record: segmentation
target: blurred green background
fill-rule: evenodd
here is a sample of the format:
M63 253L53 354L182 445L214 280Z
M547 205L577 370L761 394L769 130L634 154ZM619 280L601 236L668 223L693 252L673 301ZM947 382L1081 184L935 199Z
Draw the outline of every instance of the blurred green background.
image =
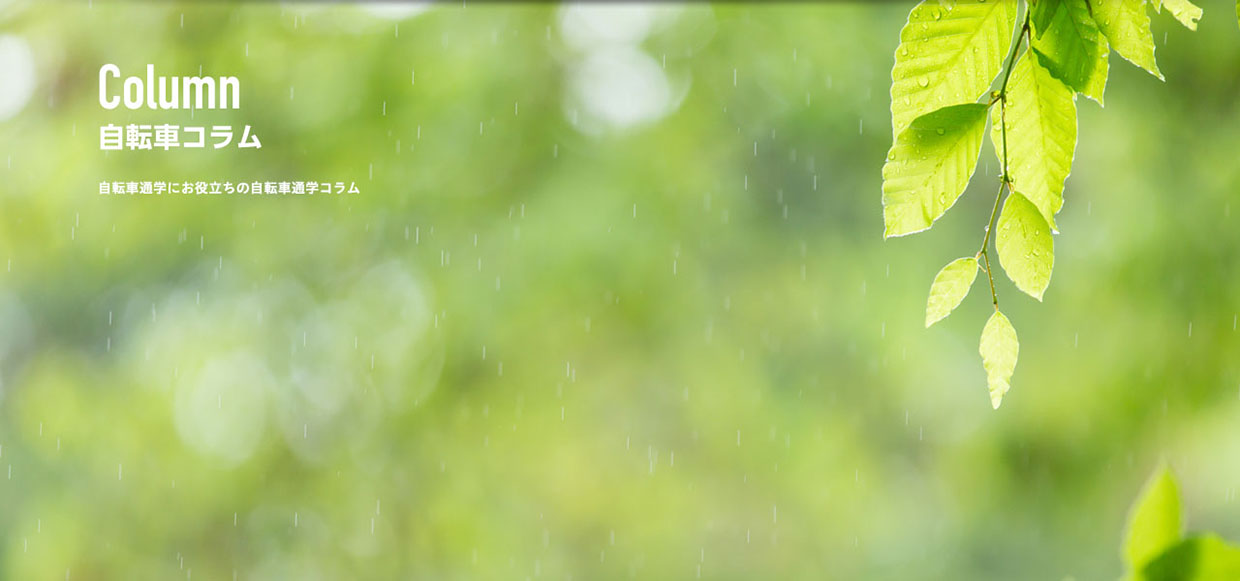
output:
M1179 472L1191 526L1240 540L1240 202L1240 33L1229 3L1208 1L1198 33L1154 17L1163 83L1114 56L1105 107L1080 99L1080 144L1060 220L1055 277L1042 305L998 280L1000 299L1021 336L1021 361L1002 409L991 411L976 342L990 304L979 289L951 319L922 329L927 287L942 264L977 251L999 167L986 151L971 189L931 233L882 242L880 168L891 140L888 92L893 51L911 2L760 5L261 4L0 0L0 576L4 579L1102 579L1119 577L1123 513L1160 457ZM109 61L128 74L238 76L243 92L239 111L105 111L98 104L98 68ZM338 197L100 197L100 180L356 180L362 193ZM108 123L253 125L262 150L100 152L97 130Z

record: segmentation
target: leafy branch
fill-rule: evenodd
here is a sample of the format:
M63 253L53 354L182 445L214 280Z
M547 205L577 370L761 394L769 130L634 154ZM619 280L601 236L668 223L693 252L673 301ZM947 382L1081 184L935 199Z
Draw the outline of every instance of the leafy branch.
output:
M991 99L990 106L998 102L1000 107L1000 127L1002 147L1000 183L990 217L986 224L981 248L975 258L984 261L983 269L987 275L994 309L998 312L998 300L988 252L989 244L998 214L1001 199L1005 188L1010 190L1012 181L1008 168L1009 161L1008 157L1006 111L1008 83L1017 58L1022 40L1029 37L1030 29L1030 14L1026 10L1026 16L1008 57L1002 82L999 89Z
M987 126L1003 171L980 249L974 256L955 259L938 272L931 286L926 313L926 327L948 316L966 298L979 270L986 272L994 311L983 329L979 349L986 370L991 403L996 409L1009 389L1020 346L1014 327L999 308L991 250L992 239L999 264L1018 289L1040 301L1050 282L1054 259L1055 215L1062 209L1064 188L1075 154L1077 138L1076 94L1102 103L1108 72L1108 56L1111 50L1160 79L1164 78L1154 59L1155 50L1146 0L926 0L914 7L902 32L892 73L893 144L883 168L883 198L885 237L903 236L927 230L957 202L974 174ZM1194 30L1202 11L1188 0L1148 0L1157 13L1164 8L1185 26ZM998 79L998 90L989 91Z

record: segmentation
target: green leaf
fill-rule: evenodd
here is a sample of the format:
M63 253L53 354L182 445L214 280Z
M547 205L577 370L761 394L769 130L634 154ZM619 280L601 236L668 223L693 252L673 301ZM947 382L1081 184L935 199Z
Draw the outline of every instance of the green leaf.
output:
M1182 534L1181 508L1177 484L1171 472L1166 466L1161 466L1148 480L1129 514L1123 554L1128 571L1141 571L1145 565L1179 540Z
M1041 57L1041 63L1057 78L1073 89L1102 104L1108 69L1108 50L1106 37L1102 34L1092 16L1086 0L1061 0L1046 30L1039 30L1031 46Z
M1197 22L1203 14L1203 10L1188 0L1162 0L1162 3L1181 24L1187 28L1194 31L1197 29ZM1240 3L1238 3L1238 14L1240 14Z
M1013 191L1008 195L997 223L996 245L1000 262L1004 270L1019 289L1040 301L1050 281L1053 264L1053 242L1050 229L1037 208L1021 193Z
M1004 123L992 123L991 139L1002 164L1004 148L1001 127L1006 124L1009 172L1017 190L1023 193L1038 209L1052 230L1057 231L1054 215L1062 208L1064 184L1071 168L1077 139L1076 109L1072 90L1055 78L1042 66L1037 53L1026 53L1014 66L1007 90L1007 101L1003 111Z
M1149 563L1137 578L1146 581L1233 581L1240 578L1240 548L1228 544L1220 538L1212 534L1189 537L1172 546Z
M988 380L988 387L992 405L996 409L1000 406L1002 398L1010 390L1010 379L1014 371L1018 358L1019 344L1016 332L1007 318L997 309L986 324L982 332L979 350L982 357Z
M937 0L925 0L911 11L906 25L901 32L901 42L896 52L891 92L893 138L898 137L914 119L945 106L974 102L987 91L1003 66L1003 60L1010 45L1017 11L1017 2L1005 0L966 0L944 3Z
M1049 25L1060 5L1060 0L1038 0L1029 7L1031 22L1038 38L1042 36Z
M1239 23L1240 21L1240 0L1237 0L1236 5L1236 9L1237 19Z
M917 118L897 139L890 151L883 169L883 193L885 237L906 235L927 229L954 204L967 185L975 169L985 128L987 106L982 104L967 104L947 107Z
M1150 27L1150 20L1142 0L1124 0L1122 1L1105 1L1092 3L1094 20L1107 39L1112 49L1126 59L1162 80L1163 76L1158 69L1155 58L1155 46Z
M926 328L948 316L963 300L967 295L975 279L979 268L976 257L965 257L953 261L940 270L932 283L927 304L926 317Z

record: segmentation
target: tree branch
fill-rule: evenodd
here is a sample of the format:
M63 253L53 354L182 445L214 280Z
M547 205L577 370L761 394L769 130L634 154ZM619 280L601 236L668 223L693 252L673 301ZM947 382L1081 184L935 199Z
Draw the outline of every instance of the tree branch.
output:
M1030 27L1030 7L1026 4L1024 20L1008 57L1003 78L998 92L992 99L990 105L998 101L1000 108L1000 121L1002 172L1000 186L996 194L991 216L987 222L981 248L975 258L982 259L989 283L994 308L998 311L998 300L988 250L993 229L994 230L1000 204L1005 187L1011 192L1011 178L1008 168L1008 159L1006 109L1007 87L1022 43L1027 37L1031 46Z

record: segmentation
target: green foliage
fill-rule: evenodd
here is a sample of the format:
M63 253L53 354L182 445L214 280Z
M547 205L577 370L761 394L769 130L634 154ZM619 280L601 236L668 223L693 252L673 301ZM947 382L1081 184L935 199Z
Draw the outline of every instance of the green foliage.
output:
M948 316L966 297L978 271L978 265L976 257L964 257L953 261L944 267L936 276L932 284L927 304L926 317L926 327L930 327L936 322Z
M997 310L991 315L982 332L979 349L987 375L988 387L992 405L996 410L1000 405L1003 397L1010 389L1010 379L1013 373L1018 359L1019 343L1015 329L1005 315Z
M919 117L899 135L883 169L883 196L886 237L906 235L927 229L954 204L967 185L975 169L986 125L987 107L979 103L946 107Z
M1032 43L1032 49L1042 57L1041 61L1054 76L1076 91L1101 104L1108 73L1108 45L1085 0L1060 0L1055 7L1055 12L1050 18L1046 30L1039 30Z
M1206 534L1187 538L1173 546L1148 564L1137 578L1143 581L1233 581L1240 578L1240 548L1228 544L1216 535Z
M1019 289L1040 301L1050 281L1053 262L1053 242L1050 228L1036 207L1020 192L1011 192L1005 201L1003 210L998 220L996 246L1002 267Z
M1240 578L1240 548L1230 545L1216 535L1206 534L1184 537L1181 503L1176 482L1172 473L1166 466L1162 466L1151 476L1130 511L1125 539L1122 551L1129 581L1233 581Z
M1006 110L1003 122L992 125L992 141L1002 164L1003 133L1008 134L1006 148L1014 187L1025 195L1036 206L1052 230L1057 230L1054 217L1062 207L1064 184L1069 174L1077 140L1076 108L1072 91L1040 64L1036 53L1027 53L1014 66L1008 90Z
M1183 530L1180 501L1177 484L1169 468L1163 466L1154 473L1147 482L1129 514L1123 552L1126 567L1130 570L1139 570L1181 538Z
M1188 0L1161 0L1163 4L1170 12L1182 25L1191 30L1196 30L1198 21L1202 16L1203 10Z
M661 579L891 581L1118 581L1124 513L1151 469L1141 460L1166 453L1202 482L1183 486L1188 523L1240 544L1234 492L1239 377L1240 252L1234 60L1240 34L1219 1L1198 34L1151 12L1165 85L1116 57L1105 111L1081 98L1081 158L1068 183L1046 306L1019 295L1000 271L997 291L1024 347L1001 418L980 413L988 401L977 341L992 301L983 271L958 310L924 333L915 326L939 266L977 253L1001 170L987 150L968 191L929 232L883 243L877 182L891 140L884 91L904 17L916 2L689 3L649 23L651 37L599 38L587 49L566 43L587 3L441 2L406 20L373 17L413 3L273 2L0 2L4 34L26 37L36 62L35 91L22 113L0 126L0 426L0 579L9 580L491 579L578 580ZM572 97L586 58L633 48L666 74L681 107L657 122L626 130L586 129L588 106ZM241 111L120 113L101 110L94 78L104 56L138 72L150 61L172 73L240 76ZM360 197L295 199L111 198L88 191L100 179L297 179L364 180ZM264 149L100 153L93 132L132 123L255 125ZM249 458L238 463L220 456L246 433Z
M1041 38L1049 27L1052 19L1058 11L1061 0L1036 0L1029 8L1031 19L1031 25L1038 38Z
M1155 62L1155 48L1150 26L1150 19L1142 2L1130 1L1097 2L1092 5L1095 18L1099 28L1108 40L1112 49L1130 62L1146 70L1158 78L1164 79Z
M990 253L992 233L1000 264L1018 289L1041 301L1050 281L1054 260L1055 215L1061 210L1077 142L1076 93L1103 104L1110 49L1162 80L1155 58L1155 47L1145 1L1061 0L939 2L927 0L914 7L902 32L891 77L893 144L882 172L885 238L928 230L959 199L974 172L987 119L992 127L991 138L1001 165L1000 186L979 252L972 260L962 258L951 263L936 275L927 303L926 326L945 318L961 303L975 279L974 262L986 272L995 311L982 332L981 350L993 406L997 407L1007 390L1017 361L1018 343L1011 322L1000 313ZM1202 10L1187 0L1150 0L1156 12L1165 5L1176 19L1194 31Z
M949 105L973 103L989 88L996 75L1002 70L1003 58L1011 41L1011 32L1016 16L1016 3L1003 1L984 2L968 1L955 3L924 2L913 9L902 32L893 70L891 92L893 137L897 137L918 117Z

